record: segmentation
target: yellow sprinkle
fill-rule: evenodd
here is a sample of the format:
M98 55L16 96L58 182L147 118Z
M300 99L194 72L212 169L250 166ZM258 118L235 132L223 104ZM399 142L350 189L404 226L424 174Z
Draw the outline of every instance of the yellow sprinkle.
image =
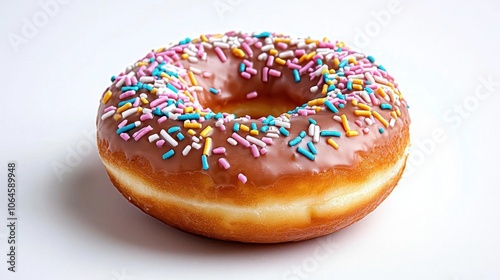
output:
M312 52L308 54L307 53L306 60L310 60L311 59L316 55L316 51L314 51Z
M279 43L279 42L288 43L286 44L290 43L291 39L290 41L290 38L276 38L275 37L274 42Z
M202 127L202 124L200 123L193 123L185 122L184 125L185 128L198 129Z
M259 131L257 130L250 130L250 135L255 136L259 135Z
M308 102L308 106L322 105L326 99L327 98L318 98L313 100L312 100Z
M333 63L333 67L336 71L337 69L338 71L339 67L340 62L338 58L334 58Z
M141 67L139 66L145 66L149 64L146 62L139 62L138 61L137 66Z
M329 43L329 39L326 37L324 37L323 40L323 42L327 43L328 41Z
M298 64L299 62L299 64L304 62L306 60L307 54L303 54L299 59Z
M180 82L181 82L186 85L187 85L187 83L180 75L178 78Z
M232 49L233 56L234 55L238 57L243 58L245 57L245 53L243 52L244 51L238 48L233 48L235 49Z
M349 137L357 136L359 135L358 131L354 130L349 130L351 131L347 131L346 136Z
M202 137L206 137L212 132L213 128L210 126L206 126L202 131L200 134Z
M396 111L392 111L391 114L391 116L395 119L399 118L398 117Z
M197 86L197 84L198 86L197 81L192 71L188 71L188 76L191 82L191 83L193 86Z
M207 137L205 141L204 149L203 150L203 154L208 156L210 153L210 151L212 147L212 139L209 137Z
M161 75L160 76L163 78L170 78L169 75L164 72L163 72L159 74Z
M148 104L149 103L147 99L143 97L140 98L140 99L143 104Z
M138 108L137 106L137 112L138 114L142 114L143 108L139 106Z
M387 95L386 94L384 90L380 87L375 91L381 96L381 97L386 98Z
M185 53L181 55L181 58L184 60L188 59L189 55L186 53Z
M357 116L363 116L368 117L372 115L370 111L362 110L355 110L354 113Z
M363 85L363 80L359 79L352 79L353 84Z
M275 62L281 65L286 65L286 61L278 57L278 58L275 59Z
M373 113L374 117L378 119L386 128L389 127L389 124L387 120L383 117L376 111L373 111Z
M187 131L188 134L192 136L196 135L196 132L194 130L190 129Z
M117 113L120 113L132 107L132 104L129 102L125 104L117 109Z
M367 105L362 103L358 103L357 106L359 108L363 110L367 110L370 111L371 109L371 107Z
M352 57L347 60L349 61L347 62L352 63L356 65L357 64L357 60L353 57Z
M243 124L241 124L240 127L241 130L248 132L250 130L249 127Z
M103 97L102 101L105 105L108 102L112 95L112 92L109 90L108 90Z
M322 88L322 92L321 92L324 96L327 92L328 86L327 84L324 84Z
M336 73L335 69L329 69L329 74L335 74Z
M155 52L157 53L162 52L166 49L163 47L158 48Z
M270 51L269 49L269 54L271 55L275 55L279 52L275 49L271 49Z
M399 108L397 108L396 111L396 113L398 117L401 116L401 112Z
M291 115L287 113L285 113L285 115L289 120L291 116Z
M315 107L316 114L317 112L318 114L321 110L321 107Z
M352 86L353 90L355 90L359 91L363 90L363 89L362 85L357 84L353 84Z
M327 140L327 143L333 147L333 148L338 149L339 147L339 145L331 138Z
M185 89L184 93L187 97L188 96L191 102L195 100L194 99L190 92L186 90Z
M200 41L201 40L197 38L193 38L191 42L192 43L199 43Z
M158 90L157 88L153 88L151 91L151 94L156 94Z
M207 37L206 38L206 34L205 36L204 34L200 36L201 40L204 42L208 42L209 41Z
M306 38L305 41L306 44L314 43L316 44L320 43L318 41L310 38Z
M351 103L353 104L351 105L357 106L358 104L358 100L356 99L352 99Z
M337 43L337 46L343 48L345 45L346 44L342 41L341 41Z
M190 113L194 111L194 108L192 106L188 106L184 108L184 113Z
M113 117L115 121L117 121L121 119L121 115L119 114L115 114Z
M341 114L341 119L343 127L346 132L350 131L350 128L348 123L347 118L345 114L343 114L342 116Z

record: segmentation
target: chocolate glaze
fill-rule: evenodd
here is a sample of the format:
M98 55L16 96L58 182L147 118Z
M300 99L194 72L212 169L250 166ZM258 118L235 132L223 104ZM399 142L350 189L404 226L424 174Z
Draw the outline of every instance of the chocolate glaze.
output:
M323 107L317 115L292 117L291 121L290 136L274 139L273 144L267 146L268 152L258 158L254 158L249 148L245 148L241 145L233 146L226 141L231 135L234 122L250 125L252 121L262 127L261 121L235 120L225 124L227 131L221 131L216 127L214 119L203 121L203 127L210 125L215 129L211 135L214 148L222 146L226 148L225 156L212 154L208 157L209 170L202 170L201 156L203 149L192 149L186 157L181 154L185 146L192 143L181 121L168 120L158 125L158 116L142 122L142 127L150 125L154 130L137 141L132 138L125 142L116 132L117 126L123 119L116 121L111 117L101 121L105 108L111 105L118 107L120 91L115 82L108 89L113 93L110 99L105 105L102 101L98 109L97 124L97 136L108 143L110 152L124 152L129 159L141 156L147 159L155 171L170 173L188 173L201 172L210 176L216 185L237 185L242 183L236 178L240 172L246 175L249 183L259 187L272 186L276 181L285 176L309 175L335 168L353 168L361 159L360 155L364 152L368 153L376 146L397 137L410 122L405 101L399 106L402 115L397 118L393 127L385 128L383 134L377 130L384 125L376 120L366 135L354 121L363 118L353 114L357 107L348 102L338 115L345 114L352 130L358 130L359 136L347 137L341 123L332 118L335 114ZM324 97L320 90L311 94L310 87L317 84L318 79L310 80L307 74L303 75L301 82L295 84L291 69L274 63L272 68L282 71L282 77L269 77L269 83L262 82L261 71L267 61L258 61L257 57L262 51L251 45L254 55L246 58L254 63L253 68L258 69L258 74L248 80L240 76L238 69L242 59L231 54L231 50L223 49L228 59L224 64L212 49L205 49L208 60L191 63L186 60L180 60L184 68L190 65L213 74L208 78L196 77L198 84L206 90L198 94L199 103L206 108L224 107L219 104L236 103L244 104L246 100L245 95L253 90L258 92L258 99L266 96L276 102L280 102L285 96L298 106L316 98ZM308 118L313 118L322 130L336 130L342 132L342 137L334 138L340 147L338 150L327 144L328 137L321 137L320 142L315 144L318 152L313 162L295 151L298 146L290 147L287 143L302 131L307 131L309 125ZM175 155L167 160L162 159L162 154L173 148L167 143L160 148L148 141L148 136L163 129L167 129L173 125L179 125L185 137L175 149ZM391 120L390 110L381 110L378 106L368 103L386 119ZM227 170L223 169L217 161L224 156L232 166ZM129 123L139 120L140 114L134 114L126 118ZM306 148L306 144L313 138L307 135L299 145ZM207 91L211 87L221 90L220 94L215 95ZM394 102L388 102L378 95L374 95L381 102L395 106ZM323 60L329 67L333 68L333 62ZM154 95L148 93L149 101L154 100ZM148 91L140 89L135 96ZM137 72L140 67L136 66L131 71ZM240 131L239 134L244 137L248 133ZM297 46L289 46L288 49L296 50ZM261 132L256 138L260 138L266 134ZM131 130L130 135L140 128ZM241 33L240 37L245 38Z

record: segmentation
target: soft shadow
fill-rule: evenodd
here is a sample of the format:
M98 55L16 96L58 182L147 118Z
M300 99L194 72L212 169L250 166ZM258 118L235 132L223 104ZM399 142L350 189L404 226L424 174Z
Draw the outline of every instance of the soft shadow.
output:
M110 181L102 164L96 153L85 158L85 159L71 174L67 174L60 186L61 211L65 211L89 228L89 234L100 235L94 238L104 238L130 246L137 246L143 249L177 254L216 255L234 255L263 252L267 253L301 248L312 241L306 241L295 243L271 244L249 244L220 241L202 237L177 230L145 214L125 199L115 188Z

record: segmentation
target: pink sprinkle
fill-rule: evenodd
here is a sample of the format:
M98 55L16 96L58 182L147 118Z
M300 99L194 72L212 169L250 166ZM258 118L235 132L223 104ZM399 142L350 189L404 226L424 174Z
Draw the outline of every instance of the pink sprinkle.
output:
M131 96L135 95L136 92L133 90L129 90L119 95L120 100L121 99L124 99Z
M202 77L207 78L209 78L211 75L211 73L206 71L205 70L202 74Z
M256 75L257 74L257 70L255 68L247 67L245 71L253 75Z
M256 145L254 144L251 145L251 149L252 155L255 157L253 158L257 158L260 157L260 153Z
M140 120L143 121L153 119L153 115L150 113L146 113L148 114L143 114L140 116Z
M247 181L247 178L244 174L240 173L238 174L238 178L244 185Z
M301 69L301 66L292 62L289 61L291 60L287 60L286 64L288 68L293 69L297 69L297 70Z
M277 45L278 48L283 49L283 50L287 48L288 46L286 43L282 42L278 42Z
M161 97L157 99L152 101L151 103L150 101L150 108L153 108L162 103L167 101L169 99L166 97Z
M165 116L163 116L159 118L157 122L160 124L167 120L167 117Z
M261 41L258 41L253 45L257 48L261 48L263 44L262 43Z
M241 72L241 74L240 74L243 78L248 79L252 78L251 77L251 74L247 72Z
M166 140L161 139L156 142L157 147L160 147L164 145L165 141Z
M198 46L197 56L200 58L203 56L204 50L203 44L200 43Z
M137 107L140 103L140 98L138 97L136 97L133 104L133 107Z
M226 151L225 147L216 147L218 148L214 148L212 151L213 154L224 154Z
M268 75L269 69L268 67L264 67L262 73L262 81L264 82L268 82Z
M153 61L149 66L148 68L147 66L147 71L150 73L152 73L154 69L158 66L158 62L157 61Z
M273 143L273 139L269 137L262 137L262 138L261 140L267 144L270 145Z
M138 82L138 81L135 75L133 77L132 75L131 82L133 84L137 84Z
M225 131L226 129L225 125L222 125L219 127L221 131Z
M307 70L311 67L312 67L315 62L311 60L312 61L310 61L303 67L299 70L299 72L301 75L305 73L306 73Z
M127 86L131 86L132 84L132 82L129 76L127 76L129 75L125 76L125 85Z
M153 130L154 129L150 126L148 126L141 129L141 130L136 133L138 134L134 136L134 140L137 141L146 134Z
M366 127L361 131L364 131L362 132L366 134L369 133L369 129L370 128Z
M307 114L307 110L301 109L299 109L298 112L299 115L302 116L307 116L308 112Z
M267 64L265 64L269 67L271 67L273 65L274 61L274 57L273 55L269 55L267 60Z
M267 149L266 148L262 148L260 151L261 154L264 155L267 153Z
M228 169L230 168L230 165L228 161L226 160L228 159L222 158L221 158L218 160L220 164L223 168L227 170Z
M371 93L373 94L369 94L369 96L373 104L378 105L380 104L379 100L375 97L375 94Z
M249 46L246 42L243 42L241 45L243 50L246 52L249 57L252 57L253 56L253 52Z
M313 56L313 60L322 59L324 58L323 55L319 54L315 54L317 55Z
M222 62L226 62L227 60L227 58L223 51L219 48L221 47L215 47L215 51L219 58Z
M255 91L253 91L249 93L246 95L247 100L248 99L256 98L258 95L259 94Z
M109 111L116 110L116 107L114 106L109 106L104 109L104 113L107 113Z
M245 139L238 134L234 132L233 132L232 136L235 140L246 148L250 146L250 142Z
M273 69L271 69L270 68L269 73L270 76L279 77L281 76L281 72L277 70Z
M253 63L246 59L244 59L243 62L244 63L246 67L252 67L253 65Z
M118 128L120 128L124 127L127 123L128 122L126 119L121 122L120 123L119 125L118 123Z
M121 132L120 137L126 141L127 141L131 138L130 137L127 133L122 133Z
M362 123L359 119L354 122L360 127L364 126L363 125Z
M307 52L303 49L299 49L295 50L295 56L298 57L299 57L305 54Z

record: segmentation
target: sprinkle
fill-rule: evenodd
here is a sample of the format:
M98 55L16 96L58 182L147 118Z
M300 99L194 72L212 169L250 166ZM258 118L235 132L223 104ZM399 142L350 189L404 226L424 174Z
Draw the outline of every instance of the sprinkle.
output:
M253 158L257 158L260 157L260 153L259 150L255 144L253 144L250 146L252 154L255 157Z
M319 143L320 137L320 127L317 125L315 125L314 129L313 142L315 143Z
M176 147L178 144L178 142L163 129L160 131L160 135L170 144L174 147Z
M317 150L313 143L313 141L312 143L311 141L307 143L307 146L312 154L315 155L317 155Z
M350 131L350 128L348 123L347 118L345 114L343 114L342 116L341 114L341 119L343 127L346 132Z
M233 138L240 144L246 148L250 146L250 142L245 139L238 134L237 133L233 133L232 135L232 139Z
M289 132L290 131L286 130L286 128L282 126L282 127L279 128L279 132L283 135L287 137L288 135L289 137Z
M346 136L349 137L357 136L359 135L358 131L354 130L350 130L346 132Z
M341 132L332 130L324 130L320 132L320 136L325 137L331 137L329 136L337 137L341 137Z
M205 139L204 149L203 150L203 154L208 156L209 155L211 150L212 150L212 139L209 137Z
M386 119L381 116L377 111L373 111L373 116L381 122L385 127L389 127L389 124Z
M178 133L176 134L178 135L176 135L179 140L180 141L181 141L185 139L185 136L180 132Z
M197 150L198 150L202 147L201 144L194 142L190 145Z
M218 163L219 161L219 163L223 168L227 170L228 169L230 168L230 165L228 161L226 160L228 159L223 158L219 158Z
M127 141L131 138L129 134L125 133L120 133L120 137L126 141Z
M308 128L308 134L309 136L313 136L314 134L315 128L315 124L313 124L311 123Z
M219 94L218 93L218 90L212 87L209 88L209 92L210 92L215 95Z
M228 139L227 137L227 142L232 145L235 146L238 144L236 140L230 137Z
M246 132L250 131L250 129L247 125L241 124L240 123L240 128L241 130Z
M208 162L207 155L204 154L201 156L202 164L202 169L206 171L206 170L210 169L209 168Z
M247 178L244 174L240 173L239 173L237 177L244 185L247 181Z
M245 57L245 53L243 52L244 51L238 48L234 48L232 51L233 55L237 56L238 57L243 58Z
M247 140L251 143L256 144L258 146L262 147L266 147L267 144L263 141L250 135L247 135L246 137L246 141Z
M105 105L108 102L112 95L112 93L109 89L105 94L102 99L102 101Z
M357 116L363 116L368 117L372 115L370 111L364 110L355 110L354 113Z
M132 129L137 127L138 125L137 123L141 124L139 123L141 122L135 122L133 123L132 123L120 128L115 132L119 135L120 135L120 134L128 131Z
M331 138L327 140L327 143L333 147L333 148L338 149L339 147L339 145Z
M202 137L206 137L210 135L213 130L214 129L210 126L206 126L202 131L200 134Z
M185 155L189 154L190 151L192 147L189 145L188 145L183 149L182 154L183 156L187 156Z
M214 148L212 151L213 154L225 154L226 150L224 147L216 147L218 148Z
M269 69L269 72L268 72L270 76L276 77L280 77L281 75L281 71L280 71L273 69Z
M279 120L275 120L275 121L274 125L277 126L285 127L286 128L290 128L291 124L288 122L281 121Z
M307 135L305 131L301 131L299 134L300 139L301 138L305 138L306 134Z
M193 113L191 114L184 114L179 116L178 119L178 120L182 121L187 120L196 120L200 119L201 115L197 113Z
M162 155L162 159L166 160L167 159L171 158L175 153L176 152L172 149L170 149L170 150Z
M217 55L222 62L226 62L227 60L227 58L223 51L222 51L220 47L215 47L215 49L214 49Z
M291 148L292 147L298 144L302 141L302 138L301 137L297 137L288 142L288 144Z
M334 113L338 113L339 112L338 110L330 101L326 100L325 99L324 104L328 109Z
M148 141L151 142L153 142L157 140L158 138L159 140L159 135L155 133L156 134L153 134L148 137Z
M190 123L186 121L185 123L184 121L184 126L185 128L198 129L202 127L202 124L200 123Z
M382 103L381 105L380 103L380 108L384 110L392 110L392 105L386 103Z
M112 116L113 116L113 115L116 111L117 110L112 110L110 111L109 111L105 113L101 116L101 120L104 120Z
M162 147L164 145L165 141L166 140L161 139L157 141L156 144L157 147Z
M180 127L178 126L173 126L171 127L166 131L170 134L174 133L180 130Z
M253 91L251 92L247 94L246 93L246 98L249 99L256 98L258 95L259 94L255 91Z
M380 127L379 129L379 133L382 134L384 133L384 128Z
M292 71L295 83L299 83L301 80L299 71L297 69L293 69Z
M301 147L298 147L297 150L297 152L308 158L309 160L313 161L315 160L315 156L312 153L305 149Z

